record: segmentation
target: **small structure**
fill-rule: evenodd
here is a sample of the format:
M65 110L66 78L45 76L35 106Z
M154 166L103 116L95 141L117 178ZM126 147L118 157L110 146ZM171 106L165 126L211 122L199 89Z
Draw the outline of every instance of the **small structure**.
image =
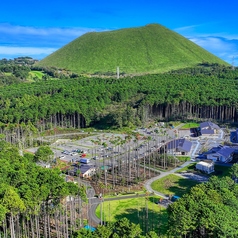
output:
M51 167L50 163L43 162L39 161L38 163L37 161L37 165L38 165L44 168L51 168Z
M192 146L192 142L189 141L184 138L179 138L181 139L176 139L171 141L167 143L167 153L169 154L186 155L190 152Z
M232 131L230 134L230 142L233 143L238 143L238 129L235 130L237 131Z
M65 181L68 182L74 182L74 177L69 175L66 175L65 177Z
M93 166L86 164L81 164L79 168L80 170L80 177L85 178L89 178L93 176L96 172L96 170L95 166Z
M97 229L96 228L89 225L87 225L83 227L87 230L91 230L89 231L93 232Z
M202 122L200 125L201 133L202 135L217 134L218 130L220 130L220 127L214 123L209 121L207 122Z
M180 197L175 195L173 197L172 195L171 201L173 202L177 201Z
M213 172L214 172L214 162L211 160L203 160L205 161L200 161L200 162L196 164L196 169L197 169L206 173L209 174Z

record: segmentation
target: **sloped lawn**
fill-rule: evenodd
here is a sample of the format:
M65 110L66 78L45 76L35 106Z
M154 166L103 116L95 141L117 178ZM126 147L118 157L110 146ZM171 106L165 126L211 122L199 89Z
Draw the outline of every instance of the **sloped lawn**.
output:
M192 187L198 184L199 182L192 180L187 179L173 174L171 174L155 181L151 184L152 189L156 191L160 192L168 196L170 195L174 195L181 196L189 191L191 187Z
M167 230L167 213L165 208L155 203L160 199L156 196L151 196L147 198L142 197L118 200L108 201L103 202L101 206L99 205L96 210L96 214L99 219L102 213L102 219L105 221L109 221L114 222L122 218L126 217L132 222L136 224L140 224L143 231L147 230L146 225L148 228L148 230L153 230L157 232L160 231L161 234L165 234ZM146 217L147 215L146 206L148 206L148 220Z

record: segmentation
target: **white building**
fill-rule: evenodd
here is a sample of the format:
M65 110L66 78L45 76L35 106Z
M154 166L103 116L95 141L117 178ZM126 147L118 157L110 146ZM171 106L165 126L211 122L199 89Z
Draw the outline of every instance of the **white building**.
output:
M196 164L196 169L204 172L208 174L212 173L213 171L214 173L214 162L210 160L206 160L208 161L202 161Z

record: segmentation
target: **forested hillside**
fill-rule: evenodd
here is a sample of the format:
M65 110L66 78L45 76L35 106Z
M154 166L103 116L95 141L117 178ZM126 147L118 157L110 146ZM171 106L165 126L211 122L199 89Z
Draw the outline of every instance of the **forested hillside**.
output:
M226 65L228 64L184 37L158 24L149 24L143 27L139 27L100 32L90 32L76 39L37 63L40 66L53 66L63 69L67 69L77 73L94 74L115 75L117 66L120 66L120 71L126 74L140 74L166 72L173 69L178 69L196 65L196 64L204 62L217 63Z
M238 69L233 70L228 67L210 64L188 69L184 71L175 71L168 73L153 75L146 75L138 77L127 77L118 79L112 78L89 78L81 77L74 79L51 80L28 83L14 84L0 88L0 122L1 120L0 132L5 134L9 142L13 142L26 131L40 131L57 127L65 127L80 128L99 125L101 127L118 127L136 125L141 125L150 118L155 118L162 120L208 118L214 119L218 121L237 122L238 84Z

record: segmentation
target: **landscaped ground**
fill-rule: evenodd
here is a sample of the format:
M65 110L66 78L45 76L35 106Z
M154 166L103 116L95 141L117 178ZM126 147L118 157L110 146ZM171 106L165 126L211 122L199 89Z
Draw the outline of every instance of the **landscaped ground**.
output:
M160 230L161 234L165 234L167 229L165 225L167 222L167 213L165 208L155 203L159 200L160 197L152 196L147 198L143 197L134 198L119 200L102 202L102 206L98 206L96 211L96 215L100 218L101 210L102 212L102 216L104 221L110 221L114 222L119 219L126 217L127 218L134 223L139 224L144 231L146 231L146 225L149 231L154 230L157 234ZM146 203L148 203L148 218L147 220Z
M209 175L215 175L219 177L223 177L226 176L230 177L230 171L231 167L222 166L218 165L215 165L214 168L215 172Z
M186 166L181 169L177 170L177 173L186 171L191 172L195 172L195 167L196 163L190 163L190 164Z
M171 174L153 182L151 185L152 189L154 190L162 193L169 196L170 195L174 195L181 196L189 191L191 187L192 187L198 184L198 182L193 180L186 179L176 175L172 174Z
M45 73L43 73L39 71L31 71L30 73L29 71L30 78L32 78L36 77L40 79L42 79L42 78L44 74Z
M187 129L199 127L199 124L198 123L190 122L192 123L187 123L180 128L182 129Z

